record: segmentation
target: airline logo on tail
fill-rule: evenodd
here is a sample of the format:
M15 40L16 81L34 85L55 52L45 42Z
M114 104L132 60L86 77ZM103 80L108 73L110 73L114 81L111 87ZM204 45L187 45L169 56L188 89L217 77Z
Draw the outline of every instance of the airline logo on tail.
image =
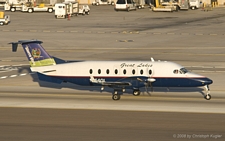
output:
M11 43L13 48L13 51L16 51L17 49L18 44L22 44L22 46L31 66L32 67L36 67L45 66L54 65L56 64L54 59L47 53L41 45L42 42L37 40L24 40L16 42Z

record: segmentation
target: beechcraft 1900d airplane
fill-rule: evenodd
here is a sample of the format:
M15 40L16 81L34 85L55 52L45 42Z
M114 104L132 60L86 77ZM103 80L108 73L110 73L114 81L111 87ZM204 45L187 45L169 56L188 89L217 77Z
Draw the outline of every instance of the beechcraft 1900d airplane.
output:
M196 87L205 86L206 92L204 98L210 101L211 97L209 89L209 85L213 83L213 81L207 77L192 73L180 65L172 62L162 61L154 61L153 57L150 61L80 61L60 64L56 64L54 58L47 53L41 45L44 42L37 40L20 40L17 42L12 42L12 51L15 52L17 51L18 44L21 44L28 59L31 67L30 68L32 72L36 72L38 76L39 80L44 81L55 83L70 82L78 85L89 86L101 86L101 91L107 86L113 89L112 98L114 100L119 100L123 92L127 89L133 89L133 95L136 96L140 95L140 87Z

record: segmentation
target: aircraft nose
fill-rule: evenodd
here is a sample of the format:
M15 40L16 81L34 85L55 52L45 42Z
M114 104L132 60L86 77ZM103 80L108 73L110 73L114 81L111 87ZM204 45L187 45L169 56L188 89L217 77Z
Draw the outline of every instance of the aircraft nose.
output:
M202 83L205 85L209 85L213 83L213 81L211 79L207 78L203 78Z

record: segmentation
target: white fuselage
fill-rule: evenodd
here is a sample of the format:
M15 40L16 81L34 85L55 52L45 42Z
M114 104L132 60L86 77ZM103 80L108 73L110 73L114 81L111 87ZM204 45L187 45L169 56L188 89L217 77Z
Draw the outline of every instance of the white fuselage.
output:
M191 86L189 87L196 86L202 86L198 79L205 79L206 77L196 74L189 72L182 72L183 67L178 64L172 62L160 61L102 61L80 61L82 62L77 62L61 64L48 66L38 67L33 67L30 69L34 72L38 72L48 76L59 78L69 82L74 83L80 85L89 85L91 81L89 81L91 77L107 82L113 81L114 82L121 82L132 81L130 79L131 77L134 82L133 78L141 78L146 80L153 77L156 81L152 84L156 86L175 87L183 86L186 87ZM140 83L140 88L144 85Z

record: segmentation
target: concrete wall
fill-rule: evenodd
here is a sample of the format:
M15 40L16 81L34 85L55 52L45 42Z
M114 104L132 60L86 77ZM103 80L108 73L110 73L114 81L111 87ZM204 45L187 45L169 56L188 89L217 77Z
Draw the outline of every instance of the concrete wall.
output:
M224 5L225 1L225 0L214 0L212 1L217 1L219 5ZM202 0L202 2L207 4L211 4L211 1L213 0Z

